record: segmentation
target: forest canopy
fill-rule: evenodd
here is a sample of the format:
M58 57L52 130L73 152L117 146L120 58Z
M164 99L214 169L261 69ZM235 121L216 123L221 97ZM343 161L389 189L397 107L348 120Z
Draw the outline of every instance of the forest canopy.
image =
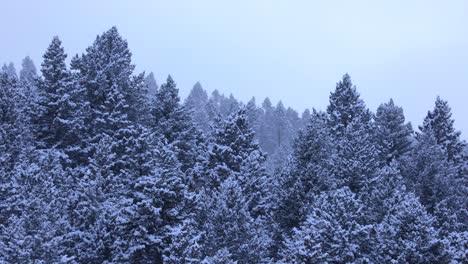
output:
M13 263L464 263L467 258L468 228L468 148L455 125L448 102L434 94L435 104L416 130L405 118L403 109L391 99L381 104L374 113L367 106L347 73L338 82L325 111L307 110L301 114L280 102L273 104L267 97L260 105L253 99L245 103L216 90L209 95L197 82L186 99L181 101L176 81L170 76L160 85L152 73L137 73L127 42L114 27L99 35L83 54L74 56L69 64L60 38L54 37L44 54L38 70L30 57L25 58L18 73L12 63L2 66L0 75L0 262Z

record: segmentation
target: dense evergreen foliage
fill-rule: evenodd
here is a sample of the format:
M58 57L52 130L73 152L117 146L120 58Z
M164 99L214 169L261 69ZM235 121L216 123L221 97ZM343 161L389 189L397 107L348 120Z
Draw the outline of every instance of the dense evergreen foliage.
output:
M97 37L93 44L67 65L67 56L59 38L55 36L45 52L39 75L30 57L25 57L18 75L12 63L0 69L0 262L5 263L466 263L468 238L468 152L466 143L455 128L448 103L437 96L434 109L430 110L417 132L405 120L403 109L392 100L379 106L374 114L365 104L346 73L331 94L327 111L307 110L301 115L281 102L274 105L267 97L259 107L254 98L245 104L216 90L210 96L198 82L183 103L176 83L170 75L159 87L153 74L136 74L127 42L114 27Z

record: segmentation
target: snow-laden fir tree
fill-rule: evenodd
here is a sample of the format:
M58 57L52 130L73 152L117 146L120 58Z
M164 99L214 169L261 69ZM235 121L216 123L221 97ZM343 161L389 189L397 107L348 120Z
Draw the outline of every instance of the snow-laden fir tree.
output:
M22 109L25 120L29 127L33 125L33 118L36 116L38 107L36 103L38 100L37 88L39 77L35 65L29 56L26 56L23 60L22 64L22 68L20 71L20 83L22 95ZM33 129L30 127L29 130Z
M376 171L380 164L378 157L380 153L377 145L374 143L371 125L361 120L361 117L356 117L342 132L342 137L337 138L337 157L331 157L331 161L333 164L333 173L336 178L338 183L349 187L354 192L360 192L368 183Z
M65 87L70 85L70 74L66 66L65 61L67 56L58 37L54 37L51 43L43 56L44 60L42 64L41 71L43 78L40 82L38 89L39 96L37 104L38 104L39 112L35 119L35 135L38 142L38 146L42 148L49 148L54 147L59 140L62 140L62 128L58 118L59 112L59 101L63 99ZM59 92L60 89L62 93Z
M193 122L190 114L180 102L180 98L178 94L178 89L175 82L169 74L165 83L161 85L151 106L151 126L156 133L160 134L175 153L177 158L181 164L181 168L184 172L193 167L203 153L203 145L204 139L202 134Z
M466 143L460 139L460 132L455 130L454 125L454 121L451 116L452 116L451 109L447 101L442 100L440 97L436 97L435 106L433 110L428 112L427 116L425 117L424 122L420 129L422 133L429 133L433 134L438 144L442 146L446 153L448 160L459 162L463 159L462 154L465 147Z
M208 156L205 167L204 177L209 177L206 179L201 179L209 189L217 189L221 183L231 176L236 178L243 189L248 208L251 214L256 215L261 214L263 203L267 189L267 174L265 168L266 155L261 151L253 130L249 124L245 108L242 108L229 116L225 121L221 122L215 127L208 151Z
M286 110L284 106L280 100L277 105L274 111L274 119L275 117L274 129L275 146L276 149L280 147L289 145L289 135L291 128L286 116Z
M285 246L281 252L282 258L282 263L368 263L368 257L367 246L370 229L371 227L363 224L362 202L346 187L332 191L325 192L313 198L313 202L310 206L310 211L304 223L298 228L294 229L293 235L286 241Z
M413 132L412 127L410 123L405 123L405 119L402 108L394 104L393 100L392 99L387 103L381 104L378 108L375 116L376 134L376 139L380 149L380 153L382 160L390 164L393 160L398 159L408 151L411 149L412 140L411 136Z
M206 221L203 225L203 230L205 231L203 249L206 263L228 263L229 261L239 263L258 263L265 258L266 251L268 244L268 237L261 233L261 226L255 226L255 221L249 213L248 202L245 196L240 183L232 176L221 183L217 191L214 192L206 203L205 207ZM226 256L220 260L220 255Z
M273 191L271 195L272 205L273 203L272 214L276 226L274 238L276 243L273 249L273 256L279 249L281 244L285 237L291 233L293 228L298 227L300 223L306 220L307 210L312 196L321 192L336 188L337 184L336 179L331 177L329 157L333 155L334 151L333 142L326 121L326 114L314 111L306 128L300 131L298 136L294 142L291 158L288 160L284 169L274 172L273 177Z
M356 91L356 87L352 84L350 76L346 73L340 82L337 83L335 91L331 93L329 100L330 102L327 108L327 112L329 116L329 125L335 135L339 137L343 134L346 128L350 125L352 121L358 118L363 122L368 122L371 118L371 113L366 107L358 92Z
M135 66L132 63L127 41L122 38L115 27L113 27L97 37L92 46L88 47L83 55L74 57L72 61L72 68L76 74L78 83L83 86L86 91L87 104L89 104L90 112L85 120L85 124L88 130L89 141L94 143L99 141L101 134L112 135L118 127L119 119L126 118L132 122L142 122L147 119L148 110L147 106L146 87L143 80L143 75L133 75ZM116 109L123 112L117 114Z
M153 72L151 72L145 77L144 82L147 88L148 92L148 97L151 101L153 99L156 94L159 87L157 83Z
M26 201L21 199L23 194L19 188L27 188L16 180L16 170L19 164L27 164L26 157L32 150L27 123L22 114L22 98L17 77L5 65L0 70L0 228L3 238L9 239L9 235L3 232L11 232L10 223L16 222L10 218L15 216L19 217L22 210L21 204ZM19 242L14 240L6 242L14 243Z
M360 195L360 197L365 206L363 210L365 214L365 218L368 224L373 224L381 222L383 218L391 209L392 203L395 193L399 191L402 192L407 191L397 162L393 162L378 169L375 174L364 188Z
M420 181L423 188L427 190L421 197L421 201L431 212L435 208L435 214L438 218L443 233L446 235L451 231L466 232L468 217L468 180L466 175L468 175L468 157L465 152L467 147L466 142L460 138L461 133L455 129L450 106L446 101L437 96L434 109L428 112L423 124L420 128L421 132L417 134L418 146L415 146L414 151L420 154L415 156L409 163L411 165L421 164L422 161L426 161L417 171L416 175L427 175L426 180ZM462 233L455 235L452 233L451 237L455 237Z
M10 196L4 201L9 202L10 216L6 224L2 225L2 232L0 236L0 254L4 261L11 263L50 263L59 262L62 256L62 236L71 231L68 227L69 223L66 213L66 205L70 194L69 187L71 176L62 167L59 160L61 153L53 150L34 151L29 155L29 159L23 159L8 176L12 179L9 186Z
M247 103L245 106L247 115L251 126L254 130L256 135L256 138L259 139L259 135L262 121L264 117L264 113L262 109L256 105L256 101L255 97L252 97Z
M119 209L117 213L115 232L117 236L113 245L115 253L113 257L114 261L121 262L144 263L163 263L163 259L169 257L173 253L168 249L172 242L172 230L184 220L188 212L184 211L186 207L185 199L187 190L183 174L178 163L170 149L152 139L150 134L143 129L138 132L133 142L129 142L128 147L132 149L131 162L126 168L128 172L129 181L123 191L125 198L119 201Z
M18 79L17 71L16 70L15 65L11 62L7 64L4 64L2 67L2 71L4 72L13 78Z
M327 116L322 112L317 112L315 109L309 118L307 126L299 132L294 142L292 154L294 168L300 175L306 185L308 190L312 190L316 194L322 191L335 188L337 183L337 179L330 178L331 175L326 176L327 172L330 168L330 162L329 157L333 156L335 152L335 148L330 134L330 130L327 126Z
M207 135L210 131L210 118L206 108L208 103L208 95L199 82L197 82L193 87L189 94L185 100L184 104L186 109L191 112L191 114L193 121L197 126L201 130Z
M408 185L418 196L421 202L429 212L433 211L438 203L451 194L451 189L456 186L456 169L452 162L446 160L446 154L441 146L437 142L435 136L430 132L425 134L421 134L417 137L417 141L411 152L409 152L402 163L402 173Z
M258 137L260 145L263 150L270 155L274 153L276 143L275 126L274 128L275 121L274 108L269 98L268 97L264 99L262 104L263 116L262 120L260 121L259 128Z
M74 81L70 72L67 68L65 61L67 56L58 37L54 37L44 55L44 59L41 69L42 77L38 82L38 96L35 108L38 112L34 118L34 132L38 147L43 148L55 148L63 151L68 155L67 162L76 163L84 159L81 146L83 140L85 109L85 95L84 90L78 83Z
M305 109L303 113L301 115L301 127L305 127L308 123L311 116L311 113L309 109Z
M349 75L345 74L342 80L337 85L335 91L330 94L330 103L327 108L328 120L328 126L334 138L337 150L336 157L330 157L333 164L333 173L339 183L347 186L354 192L358 192L364 187L379 165L379 148L375 141L375 125L372 121L372 114L366 107L355 87L352 83Z
M37 70L35 65L31 58L27 56L23 59L22 63L22 67L19 74L19 78L21 82L27 83L34 86L38 76L37 75Z
M418 135L416 144L402 162L402 173L411 188L418 196L420 201L428 211L434 214L437 218L440 229L447 236L449 232L458 231L466 231L468 216L468 198L467 178L459 170L459 166L452 161L448 161L444 148L438 144L435 137L432 133L428 132L423 134Z
M376 230L378 238L378 242L377 247L374 247L374 261L377 263L445 263L441 258L443 251L441 242L437 238L437 231L433 228L434 218L426 211L424 207L413 194L408 194L397 192L394 196L392 205L381 223L377 225Z
M20 115L21 108L19 104L20 98L18 83L17 77L9 72L8 68L5 64L0 71L0 105L1 109L0 114L0 163L2 170L7 170L12 168L22 148L22 131L23 127L21 123L21 113Z

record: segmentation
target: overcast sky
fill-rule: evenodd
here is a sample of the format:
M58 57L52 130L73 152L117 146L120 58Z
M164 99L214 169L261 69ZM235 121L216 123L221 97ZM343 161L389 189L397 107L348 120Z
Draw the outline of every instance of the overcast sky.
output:
M259 103L268 95L274 103L279 100L301 112L306 108L326 109L329 94L344 73L349 73L368 106L374 111L379 104L393 98L397 104L403 106L407 118L417 127L433 104L437 94L449 101L454 114L456 128L463 131L463 137L467 138L468 118L468 1L395 0L391 1L258 1L254 0L246 1L103 1L91 0L69 1L29 1L2 1L0 20L0 62L14 62L19 70L21 58L29 54L40 67L41 57L54 35L60 37L69 56L82 52L91 44L97 35L115 25L128 41L138 71L154 71L159 85L169 73L174 77L184 97L197 80L210 92L215 89L226 94L232 93L244 102L254 95Z

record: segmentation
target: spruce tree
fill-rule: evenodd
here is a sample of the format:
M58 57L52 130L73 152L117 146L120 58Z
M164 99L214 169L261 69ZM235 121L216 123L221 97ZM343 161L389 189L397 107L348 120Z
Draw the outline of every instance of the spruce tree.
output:
M198 81L193 87L185 101L184 105L187 110L191 112L191 114L193 121L197 126L201 130L207 135L210 131L210 119L206 108L208 103L208 96L205 90L204 90Z
M208 189L217 189L223 181L231 175L237 179L241 185L248 207L249 212L255 217L265 213L265 199L268 188L268 179L265 167L266 155L261 151L253 130L249 124L245 108L241 108L238 112L232 114L225 120L219 123L213 133L213 138L208 149L208 157L206 161L205 169L208 179L205 179Z
M255 97L252 97L245 106L247 115L252 128L254 129L256 136L257 140L258 139L260 131L262 119L263 119L263 114L264 114L261 108L257 107Z
M284 262L305 263L364 263L368 258L368 253L365 249L368 239L370 228L362 223L361 201L346 187L329 192L325 192L313 199L307 219L299 228L294 229L294 233L291 238L286 241L285 246L281 253Z
M346 185L354 192L359 192L366 184L380 164L378 157L380 153L378 146L375 141L375 125L372 121L372 114L366 107L355 87L352 83L349 75L345 74L342 80L337 84L336 89L330 96L330 103L327 108L328 120L328 126L331 130L331 133L336 141L337 153L337 157L332 157L333 167L333 174L338 179L338 183Z
M446 154L442 148L437 142L434 134L422 134L418 136L417 141L412 151L407 155L402 163L402 174L407 182L409 187L418 195L421 203L426 207L429 212L433 212L437 204L450 194L452 187L456 186L457 171L454 165L446 159Z
M187 190L180 167L173 153L145 130L141 128L134 136L134 139L128 142L127 147L131 150L129 163L126 167L127 183L122 191L125 198L118 203L119 208L116 227L114 231L117 237L113 244L114 252L113 260L119 262L130 262L134 263L149 262L162 263L163 259L172 254L168 249L172 242L171 231L184 220L187 212L183 211L185 204L185 197Z
M253 219L250 214L248 208L248 204L243 193L240 183L231 176L220 185L218 190L213 194L207 204L206 215L206 221L203 230L206 230L204 248L206 259L204 260L208 263L214 259L219 259L220 252L226 251L222 255L230 255L227 259L241 263L258 263L266 251L265 245L265 241L258 241ZM257 254L250 254L255 251ZM222 257L224 262L226 257Z
M50 148L55 146L62 137L62 128L60 125L58 117L59 113L59 101L62 100L62 94L59 93L59 90L70 84L70 74L66 67L65 60L67 56L65 53L60 40L58 37L54 37L46 52L43 57L44 59L41 69L43 80L41 80L38 88L39 96L38 104L39 112L35 120L35 135L38 142L38 146L42 148Z
M398 159L411 149L412 140L411 136L413 132L410 123L405 123L405 119L402 108L395 105L392 99L387 103L381 104L377 110L375 118L376 132L377 143L378 143L381 153L382 161L383 159L389 165L393 160Z
M263 120L261 120L258 137L260 145L263 151L269 154L273 154L277 145L276 144L277 142L275 132L275 117L274 108L269 98L265 98L264 102L262 104L263 116Z
M306 128L300 131L298 137L294 140L292 153L283 169L275 171L272 176L273 188L270 198L272 205L271 213L274 221L274 235L275 245L272 249L272 255L276 256L279 249L285 238L291 234L293 229L298 227L306 218L309 205L313 196L327 190L336 189L337 182L330 172L330 164L329 157L333 156L335 152L327 124L326 114L314 111Z
M414 194L396 193L393 204L383 220L376 228L378 240L378 245L375 252L374 262L399 263L441 263L442 250L442 244L437 238L437 231L433 228L434 219L418 201Z
M20 83L22 95L22 99L21 106L25 122L28 126L29 131L32 131L33 121L37 113L39 108L37 104L38 100L38 90L37 86L40 78L39 77L35 66L32 60L28 56L23 59L22 68L20 72Z
M27 56L23 59L22 64L22 69L20 70L19 77L20 81L34 86L38 76L37 75L37 70L35 65L31 58Z
M276 148L278 148L289 143L288 140L289 135L289 130L290 130L288 121L286 115L286 110L283 105L281 101L279 101L275 109L275 126L274 137L276 145Z
M144 82L147 88L148 92L148 97L150 100L151 101L154 97L156 94L159 87L154 76L154 74L153 72L149 72L151 73L149 74L145 77Z
M369 111L366 107L358 92L356 91L356 87L352 84L350 76L346 73L340 82L337 83L335 91L330 94L330 103L327 109L327 113L329 116L329 125L333 132L337 136L341 136L354 119L360 118L361 122L367 122L371 119L371 115Z
M37 108L40 111L34 119L34 130L38 147L43 148L56 148L62 150L68 155L67 162L75 163L84 159L83 154L81 151L82 135L85 132L84 127L84 113L85 109L84 96L84 90L78 83L74 81L71 74L67 68L65 63L66 55L58 37L54 37L45 54L41 69L43 78L39 80Z
M171 147L180 162L184 172L195 165L204 150L202 145L204 140L202 133L194 124L190 115L186 108L180 104L180 98L178 94L178 89L172 77L169 75L166 82L160 88L152 105L151 112L151 126L156 133L160 134Z
M239 174L241 170L244 161L250 156L254 154L258 155L257 159L261 164L264 159L264 154L260 151L260 147L255 139L254 131L250 128L245 109L242 109L231 115L224 121L219 123L213 133L213 138L208 151L208 157L206 167L209 177L206 181L211 188L217 188L233 172Z
M450 105L449 107L448 102L443 100L438 96L435 102L435 106L433 110L428 112L427 116L425 117L424 122L420 129L422 133L432 133L434 136L438 144L442 146L446 153L448 160L452 161L459 162L463 159L462 154L466 145L466 143L460 139L461 132L455 130Z
M379 166L380 166L380 162L378 158L380 153L378 148L373 139L372 129L369 128L369 125L364 122L359 118L355 118L342 132L342 137L338 139L337 146L337 157L331 157L333 163L333 173L339 183L349 187L353 192L357 193L361 191L369 182Z
M72 69L77 75L77 81L82 85L86 92L86 100L89 105L89 114L85 120L85 124L87 128L90 142L95 142L99 141L99 135L105 133L108 135L112 135L120 123L119 119L127 119L131 122L141 123L148 119L147 115L148 111L147 107L146 90L143 79L143 75L133 75L135 66L131 62L131 53L128 47L128 43L119 34L117 28L113 27L97 37L92 46L88 47L83 55L72 59ZM117 109L122 112L117 114Z
M24 96L20 87L20 84L14 72L13 72L5 64L0 71L0 143L0 168L7 171L13 169L14 164L19 161L18 159L21 153L29 151L30 140L29 129L23 103L24 103Z

